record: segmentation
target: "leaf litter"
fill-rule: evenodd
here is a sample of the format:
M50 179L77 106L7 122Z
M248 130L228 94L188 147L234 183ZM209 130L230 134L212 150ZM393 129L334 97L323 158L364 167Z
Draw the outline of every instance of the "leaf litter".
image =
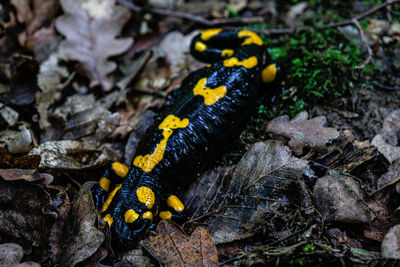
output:
M99 85L105 90L108 91L113 87L114 83L107 75L116 69L116 63L107 59L110 57L124 53L133 43L132 38L115 38L120 32L122 27L131 15L125 7L115 5L115 0L100 0L102 1L90 0L79 2L72 0L62 0L61 5L65 14L58 18L56 24L57 29L67 38L60 45L60 52L71 60L76 60L82 63L91 80L91 87Z

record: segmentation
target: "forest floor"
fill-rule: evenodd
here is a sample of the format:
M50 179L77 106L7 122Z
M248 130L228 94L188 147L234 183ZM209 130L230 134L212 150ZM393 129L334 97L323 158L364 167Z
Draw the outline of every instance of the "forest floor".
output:
M234 266L263 266L269 264L280 266L365 265L393 265L400 256L400 1L365 0L361 1L317 0L254 1L248 0L205 1L161 0L144 1L112 0L13 0L0 3L0 266L187 266ZM167 96L189 73L207 65L194 59L189 52L190 41L199 31L208 28L248 29L258 33L263 40L270 57L282 69L283 89L273 100L261 97L237 141L227 144L222 157L201 169L188 186L182 186L171 178L171 186L184 203L186 220L180 224L165 219L130 251L113 250L108 229L94 205L90 189L99 179L109 162L120 161L130 166L139 142L162 108Z

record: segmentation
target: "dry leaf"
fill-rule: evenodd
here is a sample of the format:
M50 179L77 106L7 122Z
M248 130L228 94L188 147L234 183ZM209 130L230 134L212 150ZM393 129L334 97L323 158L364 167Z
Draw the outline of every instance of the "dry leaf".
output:
M19 244L23 247L26 254L32 254L30 258L42 259L47 257L46 252L42 248L46 247L46 242L48 233L54 221L54 212L48 211L47 208L52 205L52 199L49 193L42 186L35 183L24 181L26 180L35 179L40 177L31 177L26 173L30 170L12 170L2 170L1 177L6 179L0 179L0 203L2 203L0 210L0 219L1 223L0 232L0 240L6 240L9 242L15 242ZM22 174L18 179L18 171Z
M80 61L88 73L91 80L91 86L101 85L104 90L110 90L113 85L113 81L106 75L115 70L116 66L114 62L107 60L110 56L114 56L123 53L131 46L133 42L131 38L116 38L125 22L129 19L130 15L129 11L124 7L115 5L115 0L88 0L84 1L68 0L62 0L61 4L65 14L57 19L56 26L59 32L67 38L60 45L60 50L68 59Z
M264 143L255 143L243 157L231 175L231 168L218 168L206 173L182 198L186 206L187 214L191 216L191 221L198 220L207 225L214 242L218 244L230 242L253 236L259 229L267 229L268 237L274 240L280 238L279 233L295 231L297 229L281 229L286 226L281 224L281 220L293 220L293 209L302 209L306 215L312 208L312 203L301 178L304 172L312 172L305 161L292 156L289 148L274 140L270 140Z
M170 221L162 220L157 227L158 234L155 236L151 236L141 242L142 246L154 257L158 260L161 265L166 266L218 266L218 261L217 250L206 228L201 226L196 228L190 237L185 233L175 224Z
M332 222L362 224L368 224L371 220L369 212L370 211L364 199L364 194L358 182L352 176L339 173L332 171L325 176L317 180L313 190L315 206L316 206L319 212L325 221Z
M303 152L303 148L306 147L315 150L326 150L326 143L337 138L339 136L339 132L334 128L323 127L326 121L326 117L321 116L307 120L308 116L308 113L304 111L296 115L293 119L289 121L289 117L286 115L278 117L269 122L266 130L273 132L275 135L284 137L290 139L288 143L289 147L291 147L295 155L301 155Z
M38 85L42 91L36 93L36 104L38 112L40 116L39 125L41 129L46 129L51 125L48 121L48 109L53 102L59 99L62 87L61 80L69 75L65 67L60 67L58 64L60 60L60 56L58 53L54 53L44 62L40 66L38 78Z
M26 26L26 30L20 33L18 37L19 43L23 46L27 46L28 49L33 49L33 43L37 43L34 39L36 39L35 32L40 28L54 16L58 9L58 0L12 0L11 2L17 10L17 16L18 22ZM33 9L30 7L33 6Z
M15 243L2 243L4 244L0 244L0 266L28 267L38 267L42 266L38 263L30 261L28 262L24 262L20 263L23 257L24 252L22 247L19 245Z
M121 157L120 152L113 149L106 145L98 147L89 142L69 140L65 140L63 141L51 141L43 143L33 149L28 153L31 155L41 155L42 160L39 166L41 168L61 169L78 170L85 168L90 168L96 166L103 165L109 161L118 161Z
M386 234L382 242L381 247L382 256L386 258L399 259L400 259L400 224L393 226Z
M372 143L373 146L377 147L378 151L383 154L386 159L391 163L396 160L400 158L400 146L398 137L400 136L400 108L390 113L385 119L380 133L373 138Z
M96 253L105 238L103 233L96 228L97 218L97 213L92 198L90 189L94 183L93 181L83 184L72 206L72 212L73 224L65 224L63 231L69 233L63 236L63 239L58 240L58 244L52 244L52 253L56 252L58 254L52 256L53 262L49 265L54 266L74 266L78 263L86 260L94 254ZM63 249L57 250L57 245ZM55 229L52 229L52 233L54 233Z
M371 213L372 221L364 230L364 236L370 239L373 239L379 241L383 240L384 236L391 227L395 225L400 223L400 220L396 212L397 206L393 205L398 197L397 187L400 181L400 177L396 178L375 192L367 198L367 203L370 209Z

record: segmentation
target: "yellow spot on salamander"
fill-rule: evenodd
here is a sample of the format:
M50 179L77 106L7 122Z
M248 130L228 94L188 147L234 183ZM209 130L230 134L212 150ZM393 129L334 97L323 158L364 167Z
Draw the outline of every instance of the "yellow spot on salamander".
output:
M211 29L203 30L201 33L201 39L205 41L209 40L209 39L218 34L223 30L219 28L220 29Z
M201 78L196 85L193 90L194 95L200 95L204 97L204 101L206 105L212 105L217 102L220 98L224 97L227 92L227 90L226 86L220 86L216 88L212 89L208 87L206 87L207 78Z
M123 178L126 177L127 174L129 170L129 168L123 164L118 162L114 162L112 165L112 168L113 170L118 176Z
M242 43L241 45L243 46L246 45L255 44L260 46L263 45L263 41L262 40L259 36L259 35L253 32L246 30L242 30L238 32L238 37L241 38L245 37L246 38Z
M103 206L101 212L103 212L107 209L111 202L113 198L117 192L121 187L123 185L119 184L121 185L116 186L112 192L110 193Z
M183 204L177 196L173 195L172 195L168 197L167 201L167 205L175 210L175 211L180 212L184 210L184 206Z
M131 223L134 222L137 218L138 220L139 214L136 213L133 209L130 209L125 212L125 220L127 223Z
M201 52L202 52L208 47L202 42L199 41L195 43L195 50Z
M103 220L107 223L110 228L112 223L113 223L113 219L110 214L106 214L103 218Z
M148 211L146 212L142 215L143 220L144 219L150 219L148 220L153 221L153 216L152 212Z
M226 58L227 58L231 57L234 53L235 52L231 49L223 49L221 53L221 57Z
M265 83L269 83L274 81L276 76L277 70L276 66L273 64L269 64L262 72L262 81Z
M153 206L155 202L155 195L153 191L148 187L144 186L140 187L136 190L136 192L137 196L139 201L147 206L148 209L151 209Z
M241 61L240 61L235 57L230 58L223 61L224 66L227 67L240 66L244 66L245 68L250 69L256 66L257 66L258 62L257 58L255 56L251 56L253 57L250 57Z
M104 177L102 177L99 182L100 187L104 190L107 191L109 190L110 182L110 180L108 178Z
M161 213L160 211L159 217L162 219L171 219L172 217L172 213L169 211L162 211Z
M158 128L163 131L162 134L164 138L160 142L156 147L153 153L145 155L144 156L140 155L135 158L133 162L134 165L140 168L145 172L149 172L162 160L169 137L172 135L174 129L183 128L188 127L189 121L187 118L181 119L177 117L170 113L163 121Z

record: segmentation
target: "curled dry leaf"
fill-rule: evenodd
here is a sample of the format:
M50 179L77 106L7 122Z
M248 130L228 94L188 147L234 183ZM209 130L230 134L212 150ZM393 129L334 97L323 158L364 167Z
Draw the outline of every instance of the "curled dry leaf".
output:
M282 227L281 221L293 220L293 210L301 209L308 215L307 209L312 209L312 204L301 178L304 172L308 167L307 162L291 156L290 149L278 142L273 140L263 143L255 143L243 157L233 172L231 168L215 169L206 173L185 195L183 199L187 206L187 212L191 217L191 221L199 220L206 224L215 243L225 243L253 236L260 228L267 228L270 239L277 239Z
M18 37L21 46L25 46L30 43L27 48L32 49L33 47L32 43L34 42L36 31L40 28L54 16L58 9L58 0L11 0L11 2L17 11L17 18L19 23L26 25L26 30L20 33ZM33 8L32 10L31 5ZM55 35L52 36L55 37Z
M39 166L40 168L63 169L75 169L90 168L99 165L103 165L107 162L112 161L117 161L120 157L119 152L112 149L105 145L98 148L93 145L93 144L83 141L64 140L66 141L52 141L46 142L33 149L28 153L31 155L41 155L42 160Z
M62 0L61 4L65 14L57 19L56 26L59 32L67 38L60 45L60 50L68 59L79 61L87 71L91 81L91 86L101 85L104 90L110 90L113 85L113 81L106 76L116 69L116 63L108 60L108 58L125 52L132 44L132 38L116 38L125 22L129 19L130 15L129 11L123 7L115 5L115 0L86 0L82 1L72 0Z
M17 153L25 153L29 151L34 145L34 140L32 134L32 132L24 125L20 125L18 131L11 130L7 130L0 132L0 146L3 147L7 148L10 152L14 154Z
M36 93L36 104L38 112L40 116L39 125L41 129L46 129L51 125L48 121L48 109L52 103L60 98L60 92L62 88L61 80L69 75L65 67L60 67L58 64L60 60L60 54L54 53L44 62L40 66L38 77L38 85L42 91Z
M74 200L72 207L72 215L73 223L70 225L65 225L63 231L67 231L69 234L62 236L66 239L59 240L60 244L57 245L63 248L58 254L52 255L54 260L51 265L75 266L78 263L87 259L96 253L105 238L103 233L96 228L97 214L93 201L90 189L94 183L93 182L89 182L82 185L77 197Z
M318 157L315 161L328 167L332 169L339 170L346 172L350 172L354 169L358 167L368 161L374 160L378 160L379 154L375 147L371 146L368 141L362 142L357 141L351 131L347 130L341 132L339 136L328 149L328 152Z
M383 154L386 159L391 163L395 160L400 158L400 150L399 141L398 137L400 136L400 108L390 113L385 119L383 123L383 126L379 134L374 137L371 144L377 147L378 151Z
M162 220L157 227L157 235L149 237L141 242L142 246L154 257L158 260L161 265L166 266L218 266L218 261L217 250L206 228L201 226L197 227L190 236L181 230L177 225L170 221Z
M295 155L302 155L304 147L309 148L312 150L325 151L326 149L326 143L337 138L339 136L339 132L334 128L323 127L326 121L326 117L321 116L308 120L308 113L304 111L296 115L293 119L289 121L289 117L286 115L278 117L269 122L267 127L267 131L270 131L279 137L280 136L289 139L288 145L291 147Z
M364 236L368 238L373 240L382 241L385 235L390 228L395 225L400 223L400 219L397 215L396 210L397 207L392 204L397 201L398 195L397 189L400 179L399 175L398 177L394 179L383 187L376 191L368 197L366 201L370 209L370 216L372 217L372 221L364 230Z

